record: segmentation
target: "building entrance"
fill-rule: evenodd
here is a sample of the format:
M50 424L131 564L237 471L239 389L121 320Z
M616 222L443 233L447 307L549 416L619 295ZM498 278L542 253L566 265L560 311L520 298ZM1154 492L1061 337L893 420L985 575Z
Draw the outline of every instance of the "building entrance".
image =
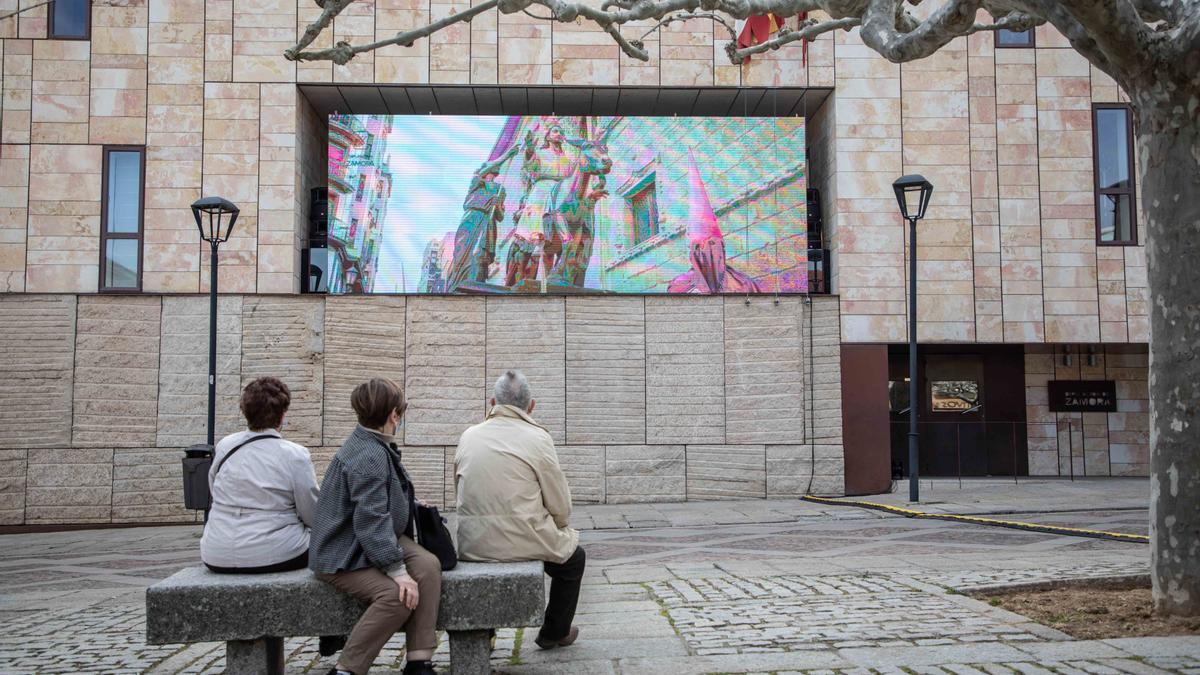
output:
M919 390L920 476L997 476L1028 475L1028 465L1023 354L1020 346L921 346L919 352ZM907 346L889 347L889 386L890 440L893 475L908 475L907 433L910 401Z

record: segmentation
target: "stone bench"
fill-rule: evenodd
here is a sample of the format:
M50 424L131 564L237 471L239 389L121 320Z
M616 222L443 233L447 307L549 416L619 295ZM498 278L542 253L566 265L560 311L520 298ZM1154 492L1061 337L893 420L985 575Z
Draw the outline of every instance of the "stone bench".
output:
M296 636L347 635L365 608L351 597L316 579L309 570L259 575L214 574L203 567L189 567L146 589L147 643L151 645L216 641L227 642L227 672L233 674L280 674L284 672L283 638ZM437 627L449 633L451 668L454 674L490 674L490 633L491 629L541 625L545 589L541 562L505 563L463 563L444 573Z

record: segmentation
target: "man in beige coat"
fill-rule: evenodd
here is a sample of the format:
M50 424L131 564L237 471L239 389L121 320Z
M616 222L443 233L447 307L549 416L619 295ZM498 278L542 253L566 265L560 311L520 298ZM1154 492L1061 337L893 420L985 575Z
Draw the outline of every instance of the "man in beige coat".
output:
M459 558L466 561L499 562L541 560L552 581L544 622L535 641L542 649L571 645L577 638L579 628L572 626L585 565L585 552L579 545L579 532L569 527L572 499L549 432L530 417L535 405L525 375L510 369L497 380L487 420L463 432L455 454L458 544Z

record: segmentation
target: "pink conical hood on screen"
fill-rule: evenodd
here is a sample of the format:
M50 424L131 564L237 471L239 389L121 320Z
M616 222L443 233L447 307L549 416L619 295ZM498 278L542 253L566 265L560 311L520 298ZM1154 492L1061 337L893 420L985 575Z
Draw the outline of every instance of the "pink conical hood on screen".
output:
M701 176L695 161L693 153L689 149L688 154L689 187L687 225L689 238L693 243L703 241L711 238L722 239L723 237Z

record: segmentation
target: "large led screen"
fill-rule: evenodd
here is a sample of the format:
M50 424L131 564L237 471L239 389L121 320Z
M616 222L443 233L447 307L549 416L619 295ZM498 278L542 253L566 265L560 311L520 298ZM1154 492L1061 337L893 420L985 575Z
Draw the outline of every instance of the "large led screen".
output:
M553 294L800 293L807 292L806 175L804 122L802 118L741 118L561 116L386 116L336 115L329 118L329 291L335 293L549 293Z

